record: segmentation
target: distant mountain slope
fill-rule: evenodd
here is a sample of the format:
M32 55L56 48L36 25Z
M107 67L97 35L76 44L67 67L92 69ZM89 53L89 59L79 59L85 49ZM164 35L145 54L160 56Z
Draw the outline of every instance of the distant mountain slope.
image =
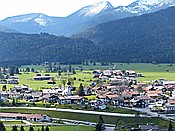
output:
M76 36L69 38L61 36L61 37L50 35L46 33L36 34L5 33L0 33L0 63L4 61L14 64L14 62L21 63L38 63L48 61L56 61L67 64L68 63L80 63L88 60L92 62L123 62L127 63L134 62L174 63L175 61L175 7L171 7L154 13L146 14L141 16L122 19L98 25Z
M98 56L100 62L103 59L108 58L109 61L126 62L154 62L152 61L161 62L175 62L175 12L175 6L167 9L159 11L155 13L143 15L138 17L132 17L119 20L101 24L84 32L79 34L78 36L88 39L92 41L97 45L100 50L103 50L103 53Z
M9 33L16 33L18 32L14 30L1 25L0 26L0 32Z
M43 14L39 14L35 13L31 14L16 16L4 19L5 20L0 21L0 25L1 24L7 27L14 29L23 33L29 33L27 34L45 32L56 35L63 35L70 36L77 33L81 32L88 28L90 28L97 25L101 23L109 22L110 21L128 17L137 16L153 12L170 7L175 5L175 0L137 0L131 4L127 6L121 6L114 8L109 2L105 1L88 6L84 7L76 12L66 17L53 17L47 16Z
M53 24L55 24L53 23L59 20L56 20L60 18L58 18L47 16L43 14L32 13L34 14L29 14L16 16L7 18L1 21L0 24L1 24L16 30L20 32L31 34L34 33L39 33L43 31L44 29Z

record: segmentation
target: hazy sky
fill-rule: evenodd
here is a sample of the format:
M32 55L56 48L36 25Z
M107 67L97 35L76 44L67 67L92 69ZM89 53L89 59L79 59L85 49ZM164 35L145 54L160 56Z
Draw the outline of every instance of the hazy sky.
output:
M100 2L101 0L0 0L0 20L1 20L7 17L24 14L33 13L43 13L50 16L57 16L61 17L70 15L72 13L85 6ZM136 0L107 0L115 7L116 7L120 5L127 5Z

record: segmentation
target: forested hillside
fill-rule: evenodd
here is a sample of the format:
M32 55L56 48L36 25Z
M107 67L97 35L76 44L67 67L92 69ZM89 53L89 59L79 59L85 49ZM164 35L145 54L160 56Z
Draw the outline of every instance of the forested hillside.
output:
M95 47L93 43L87 40L79 38L73 38L59 37L43 33L43 34L36 35L38 34L29 35L25 34L9 33L0 33L0 47L1 45L0 52L0 63L2 62L12 64L17 62L18 63L26 64L33 63L38 63L48 61L55 62L53 61L58 61L62 63L80 63L85 60L92 58L91 56L94 56L96 51Z
M85 61L100 62L145 62L149 63L153 62L160 63L174 63L175 61L175 7L170 8L152 14L144 15L136 17L127 18L102 24L88 30L76 36L69 38L62 36L57 36L46 34L48 33L35 34L29 35L31 34L9 33L0 33L0 63L6 63L11 64L18 63L22 64L39 63L47 61L54 62L59 62L67 64L70 63L81 63Z
M101 49L100 56L98 56L99 60L106 60L120 62L156 62L160 63L171 62L175 62L175 6L170 8L166 9L155 13L144 15L137 17L126 18L121 20L113 21L103 24L101 24L82 33L77 36L82 37L91 40Z

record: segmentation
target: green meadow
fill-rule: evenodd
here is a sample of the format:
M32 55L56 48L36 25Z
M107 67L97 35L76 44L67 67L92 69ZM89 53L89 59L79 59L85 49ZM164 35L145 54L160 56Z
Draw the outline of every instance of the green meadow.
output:
M65 79L67 84L67 80L70 78L74 79L75 77L76 79L77 80L73 80L72 83L73 86L79 87L80 83L81 83L86 87L88 87L90 81L93 81L98 80L93 78L93 74L91 74L92 71L96 69L106 69L113 68L113 65L106 66L102 66L98 64L96 66L90 65L86 66L79 65L72 65L72 67L76 69L76 74L72 74L64 73L59 77L58 78L58 73L49 73L50 75L55 77L55 80L56 84L47 84L47 81L36 81L32 78L37 75L36 74L31 72L27 73L22 72L20 73L22 74L18 75L20 79L19 80L19 84L17 85L25 84L37 91L41 90L42 88L59 87L64 85L62 79ZM173 64L158 64L140 63L113 63L117 66L116 67L115 69L120 70L134 70L138 73L142 73L144 77L139 77L137 78L138 82L149 82L152 80L156 80L162 78L163 78L166 80L175 80L175 65ZM28 67L31 68L29 69L33 68L37 71L43 75L45 75L45 69L42 64L41 66L38 65L30 65L28 66L22 66L21 69L24 69ZM8 89L15 86L17 84L6 84ZM84 71L80 71L79 68L79 67L82 66L83 70ZM68 67L67 65L63 65L60 67ZM3 84L0 84L1 88Z
M41 110L23 109L14 110L10 109L1 109L1 112L9 112L32 113L38 113L47 114L52 117L55 118L67 119L71 119L83 121L94 122L96 123L98 121L99 117L100 116L96 115L95 118L93 114L84 114L80 113L62 112L51 111ZM157 125L162 128L168 128L168 126L169 122L164 120L160 118L151 118L133 117L124 117L108 116L102 115L103 118L105 123L114 124L119 121L122 121L122 125L125 126L131 125L131 126L135 127L140 124L145 124L149 123L150 124L152 123ZM90 126L89 131L93 130L93 127L91 127ZM173 121L173 127L175 127L175 123ZM74 127L77 129L77 126ZM67 128L69 128L68 126ZM67 131L66 129L65 131Z
M62 125L60 126L49 126L50 131L94 131L94 127L86 126L79 126L75 125L75 126ZM36 131L41 130L41 126L34 126L34 131ZM6 127L6 131L11 131L12 129L12 127ZM25 131L28 131L29 129L29 127L24 127ZM18 130L20 130L20 127L18 127Z

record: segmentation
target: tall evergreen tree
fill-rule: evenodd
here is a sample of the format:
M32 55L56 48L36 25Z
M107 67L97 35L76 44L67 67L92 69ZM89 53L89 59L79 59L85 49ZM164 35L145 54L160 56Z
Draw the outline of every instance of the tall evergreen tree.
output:
M60 78L61 74L61 70L58 70L58 75Z
M15 69L15 74L19 74L19 68L17 66Z
M15 126L12 126L12 131L18 131L16 124Z
M46 131L44 129L44 125L42 125L41 130L42 131Z
M47 126L46 125L45 131L49 131L49 127Z
M0 121L0 131L6 131L6 129L2 121Z
M26 72L30 72L30 68L28 66L26 69Z
M169 124L168 131L173 131L172 121L170 119Z
M14 97L13 99L12 104L14 106L16 106L16 102Z
M23 126L21 126L20 129L20 131L25 131Z
M99 116L99 119L95 127L96 131L101 131L105 129L103 117L102 119L102 116Z
M14 76L15 72L15 67L13 66L9 66L9 74L10 76Z
M68 70L70 72L72 72L72 67L69 63Z
M75 74L76 74L75 69L76 68L72 68L72 73Z
M78 92L79 97L80 96L84 96L85 95L84 90L83 84L81 82L80 84Z
M53 71L52 64L53 63L49 63L48 67L48 71L51 72Z
M29 129L29 131L34 131L34 130L33 126L30 126Z
M35 72L35 69L33 68L31 68L31 72Z
M1 66L0 68L0 79L3 77L2 72Z

